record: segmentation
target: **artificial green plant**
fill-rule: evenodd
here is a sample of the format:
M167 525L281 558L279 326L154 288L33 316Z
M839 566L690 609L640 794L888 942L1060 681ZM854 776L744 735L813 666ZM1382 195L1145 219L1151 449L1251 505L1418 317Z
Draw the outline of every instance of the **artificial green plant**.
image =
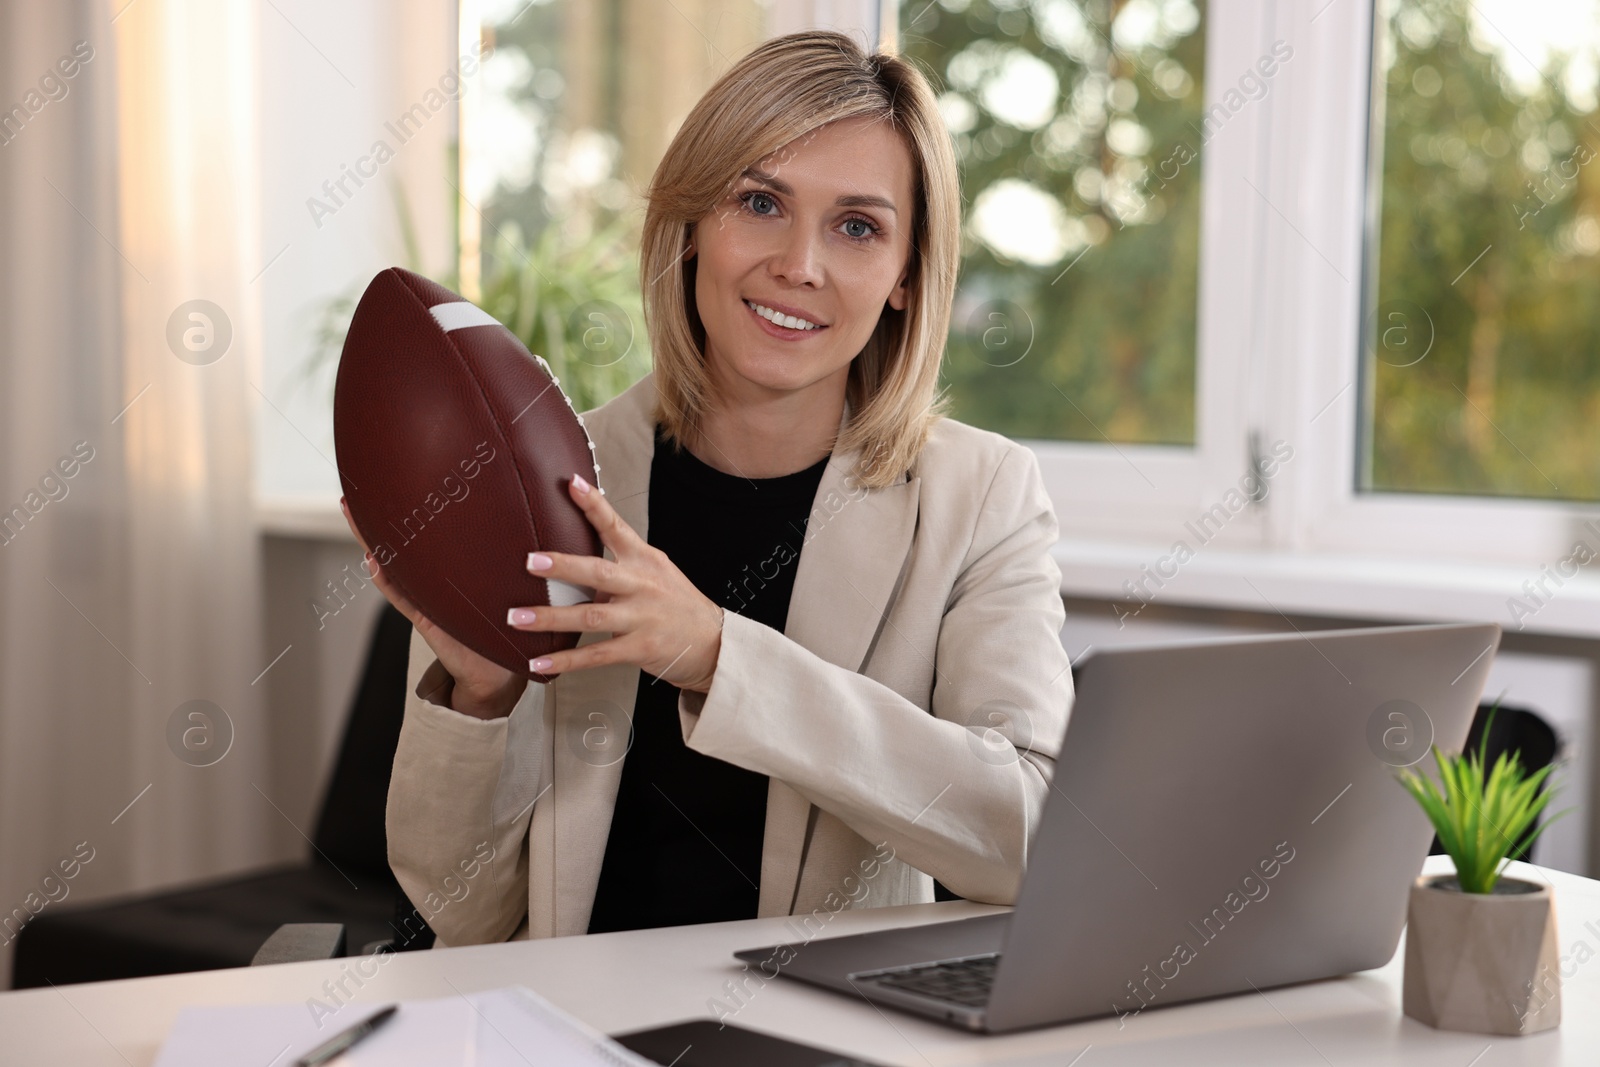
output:
M1510 853L1519 848L1519 840L1541 814L1557 790L1542 791L1541 787L1554 767L1553 763L1529 775L1522 765L1520 751L1501 753L1486 777L1487 741L1498 703L1489 712L1478 750L1451 756L1432 746L1442 785L1410 768L1402 768L1398 779L1428 815L1444 849L1454 862L1458 884L1467 893L1491 894ZM1531 846L1534 839L1567 810L1539 825L1522 845Z

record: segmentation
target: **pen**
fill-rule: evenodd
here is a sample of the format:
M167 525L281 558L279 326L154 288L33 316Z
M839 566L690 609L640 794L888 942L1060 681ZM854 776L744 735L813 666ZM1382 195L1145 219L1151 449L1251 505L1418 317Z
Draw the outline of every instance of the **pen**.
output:
M336 1057L364 1038L397 1012L399 1005L391 1004L381 1009L308 1052L295 1061L294 1067L317 1067Z

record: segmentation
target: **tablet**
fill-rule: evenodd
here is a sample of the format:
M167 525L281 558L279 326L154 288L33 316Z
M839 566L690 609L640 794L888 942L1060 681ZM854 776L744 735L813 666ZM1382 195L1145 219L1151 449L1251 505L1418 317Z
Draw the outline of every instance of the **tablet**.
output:
M884 1067L879 1064L838 1054L706 1018L622 1034L611 1035L614 1041L666 1067L745 1067L759 1063L765 1067Z

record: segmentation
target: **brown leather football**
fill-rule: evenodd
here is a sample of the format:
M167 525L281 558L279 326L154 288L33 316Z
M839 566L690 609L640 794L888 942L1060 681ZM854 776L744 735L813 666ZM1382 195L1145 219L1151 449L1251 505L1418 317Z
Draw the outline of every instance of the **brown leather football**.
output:
M337 464L351 516L379 565L424 615L453 637L493 662L538 682L551 678L529 671L529 659L576 646L580 634L515 630L506 623L510 607L588 602L593 591L533 575L525 567L530 550L601 556L604 549L597 533L567 493L567 483L574 472L598 487L600 466L581 418L542 358L531 354L512 332L474 304L429 279L397 267L378 273L359 301L342 350L334 395L334 430Z

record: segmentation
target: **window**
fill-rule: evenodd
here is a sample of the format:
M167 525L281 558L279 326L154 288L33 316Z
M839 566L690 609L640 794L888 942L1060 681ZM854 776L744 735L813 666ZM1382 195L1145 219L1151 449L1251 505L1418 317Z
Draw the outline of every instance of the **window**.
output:
M932 75L962 168L967 235L945 371L956 417L1021 438L1192 445L1195 441L1196 352L1201 143L1212 130L1202 113L1205 47L1202 6L1188 0L1138 0L1112 5L1094 0L939 0L902 5L899 48Z
M1579 0L914 0L898 5L896 46L930 71L964 171L965 253L945 371L958 417L1033 444L1067 538L1168 548L1200 512L1230 517L1195 546L1538 563L1564 556L1587 501L1600 499L1600 450L1582 446L1600 406L1600 184L1596 30ZM676 5L643 5L653 22L618 16L623 5L480 0L498 54L486 65L480 123L467 126L467 189L482 237L483 300L502 319L527 323L532 348L583 362L594 403L637 378L648 357L636 303L634 205L677 120L725 65L765 36L805 24L802 4L740 0L693 24ZM604 248L615 223L622 257L599 256L580 294L549 285L585 242ZM1274 460L1271 484L1239 492Z
M900 47L931 73L959 152L967 218L966 247L945 370L956 417L1026 440L1035 448L1066 537L1171 543L1185 522L1250 476L1252 422L1266 402L1265 376L1252 370L1268 340L1255 326L1263 301L1262 243L1266 209L1249 187L1267 188L1258 149L1295 52L1273 29L1272 7L1241 0L935 0L900 5ZM1259 543L1267 510L1254 498L1221 537Z
M1272 513L1272 546L1443 563L1511 564L1503 578L1476 577L1509 595L1593 536L1595 479L1581 476L1582 465L1596 463L1585 426L1573 427L1571 412L1596 398L1590 351L1599 333L1573 326L1590 316L1597 273L1578 243L1595 168L1580 164L1570 190L1536 184L1547 164L1556 178L1579 145L1594 145L1594 32L1586 6L1561 0L1382 0L1377 4L1336 1L1294 38L1307 59L1275 125L1271 160L1282 176L1268 188L1288 212L1266 270L1273 299L1284 307L1268 330L1273 348L1286 353L1276 395L1277 423L1304 445ZM1475 329L1480 351L1477 385L1469 382ZM1482 321L1470 300L1487 298L1493 315ZM1573 138L1564 155L1549 146L1564 143L1558 120ZM1475 279L1479 270L1504 251L1505 263ZM1495 127L1514 143L1499 157ZM1395 131L1420 122L1401 145ZM1518 114L1545 115L1532 129ZM1412 106L1432 114L1394 114Z
M1595 112L1600 26L1580 0L1208 0L1190 5L1159 0L921 0L901 6L901 47L933 68L962 157L969 235L946 372L959 417L1029 441L1037 452L1066 538L1111 559L1185 540L1196 553L1220 548L1531 564L1564 557L1600 488L1600 450L1584 445L1600 407L1600 169L1600 113ZM1186 524L1221 504L1230 518L1197 545ZM1156 192L1144 206L1117 185L1143 173ZM1094 84L1104 91L1104 126L1094 121Z
M1381 205L1367 333L1361 487L1370 490L1600 500L1600 448L1594 447L1594 427L1600 419L1600 172L1596 90L1599 32L1588 0L1543 0L1514 4L1459 0L1384 0L1377 32L1374 123L1381 156Z

